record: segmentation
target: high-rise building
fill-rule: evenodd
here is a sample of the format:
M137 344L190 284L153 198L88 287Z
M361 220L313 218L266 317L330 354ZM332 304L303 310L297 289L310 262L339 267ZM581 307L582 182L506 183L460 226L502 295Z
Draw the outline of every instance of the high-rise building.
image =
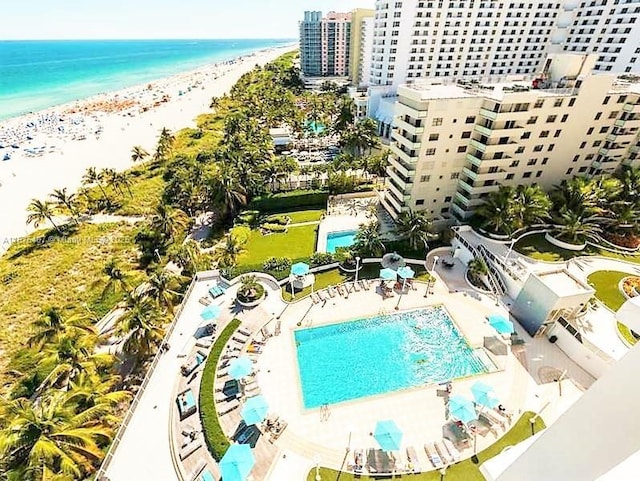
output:
M520 80L502 81L455 81L451 79L430 79L399 87L390 148L387 188L383 204L393 216L409 209L429 211L435 219L467 219L489 194L501 185L536 184L546 189L576 175L614 171L621 163L637 166L640 162L640 83L629 77L612 74L591 74L598 58L594 55L552 54L544 65L542 75L536 78L522 76Z
M598 53L595 70L617 72L640 72L637 61L640 56L640 22L636 22L640 9L640 0L549 1L529 0L524 1L432 0L376 0L372 65L369 79L370 85L388 86L394 93L399 85L427 77L479 78L500 75L537 73L548 52Z
M342 13L330 12L324 17L320 11L306 11L304 15L304 20L300 22L300 40L301 68L304 75L309 77L332 76L347 76L349 72L349 63L350 53L349 49L351 32L351 13Z
M371 67L373 41L374 9L354 9L351 13L351 26L349 68L349 76L352 84L357 86L368 84Z

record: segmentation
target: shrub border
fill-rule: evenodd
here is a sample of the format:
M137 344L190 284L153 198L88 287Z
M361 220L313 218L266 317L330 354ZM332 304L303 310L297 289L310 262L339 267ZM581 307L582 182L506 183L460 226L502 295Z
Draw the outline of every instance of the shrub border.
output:
M199 396L199 408L204 437L209 451L217 462L223 457L230 444L219 423L214 396L214 388L216 369L219 359L223 352L225 346L236 330L241 324L240 319L233 319L225 328L215 342L208 356L204 369L202 373Z

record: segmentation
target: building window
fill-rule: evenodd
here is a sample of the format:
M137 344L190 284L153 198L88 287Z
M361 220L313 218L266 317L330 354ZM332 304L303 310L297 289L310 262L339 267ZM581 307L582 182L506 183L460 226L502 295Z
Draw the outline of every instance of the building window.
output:
M591 135L593 133L594 129L593 127L590 127L587 132L587 135Z
M455 172L451 174L450 178L451 180L455 180L459 178L459 172Z
M417 199L415 203L416 206L423 205L424 205L425 200L423 199Z
M535 145L533 149L534 152L539 152L543 150L543 145L541 144L537 144L539 145Z
M612 111L609 115L608 119L613 119L617 118L617 117L619 113L618 111Z
M542 160L541 165L545 165L547 164L549 159L548 157L544 157Z
M463 145L464 146L459 146L457 150L458 153L462 153L466 152L467 147Z
M546 120L547 123L551 123L555 122L555 121L557 117L556 115L549 115Z
M593 147L598 147L600 146L602 142L601 140L598 140L593 142Z
M604 105L608 104L609 100L610 100L610 96L605 96L605 97L602 103Z
M569 100L568 106L571 107L575 104L576 98L574 97Z
M541 131L539 137L541 138L545 138L549 136L549 131L548 131L544 130L546 131Z
M532 172L524 172L522 176L524 178L530 178L532 174Z
M420 182L428 182L430 179L430 175L421 175L420 180Z
M442 124L443 118L433 118L432 125L435 126L441 126Z
M563 99L559 98L554 101L554 107L561 107L563 102Z
M604 126L603 128L602 126L599 132L600 134L607 133L607 132L609 128L608 126Z
M461 138L470 138L471 136L471 131L463 131L461 135Z
M506 180L512 180L514 178L514 174L513 173L509 173L508 175L507 173Z
M444 198L444 202L449 202L453 199L452 198L451 196L447 196Z
M535 124L537 120L538 117L536 116L532 116L527 120L527 124Z
M426 149L425 154L426 156L430 156L435 155L436 151L436 149L434 148L428 148L430 149Z
M594 120L596 120L596 121L600 119L602 115L602 112L598 112L595 117Z
M522 137L521 135L521 139L529 139L531 134L531 132L523 132Z
M537 178L541 177L541 176L543 172L542 170L538 171L537 170L536 177Z
M544 104L544 100L538 99L534 104L534 108L542 108Z
M439 134L435 133L431 133L433 134L430 134L428 140L431 141L437 141L439 138Z
M569 168L568 170L567 168L566 175L570 175L573 171L573 168Z
M536 164L537 163L537 159L533 158L534 159L529 159L527 163L528 166L531 166Z
M520 154L524 152L525 148L524 146L520 146L516 149L515 153L518 154Z
M547 151L553 151L553 150L555 146L555 144L549 144Z
M556 130L554 134L554 138L556 138L560 136L561 132L561 130Z
M564 114L563 116L562 114L561 121L562 122L564 122L562 123L566 122L567 118L568 120L568 114Z
M578 162L578 161L580 157L580 155L575 155L572 161L574 162Z
M475 116L467 116L466 119L465 123L468 124L473 124L475 121Z

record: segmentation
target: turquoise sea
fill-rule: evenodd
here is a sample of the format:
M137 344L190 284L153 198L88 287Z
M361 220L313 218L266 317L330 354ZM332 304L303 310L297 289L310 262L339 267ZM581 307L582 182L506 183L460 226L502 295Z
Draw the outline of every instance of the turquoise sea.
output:
M215 40L96 40L42 41L0 41L0 119L5 119L29 112L40 110L101 93L125 88L200 67L207 64L228 60L263 49L293 43L290 39L221 39Z

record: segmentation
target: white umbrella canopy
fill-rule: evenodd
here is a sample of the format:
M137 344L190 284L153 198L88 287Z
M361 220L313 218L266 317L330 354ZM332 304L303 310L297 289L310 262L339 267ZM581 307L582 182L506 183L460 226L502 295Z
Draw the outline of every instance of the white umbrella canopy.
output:
M616 313L616 319L623 324L636 333L640 333L640 296L636 296L626 301Z

